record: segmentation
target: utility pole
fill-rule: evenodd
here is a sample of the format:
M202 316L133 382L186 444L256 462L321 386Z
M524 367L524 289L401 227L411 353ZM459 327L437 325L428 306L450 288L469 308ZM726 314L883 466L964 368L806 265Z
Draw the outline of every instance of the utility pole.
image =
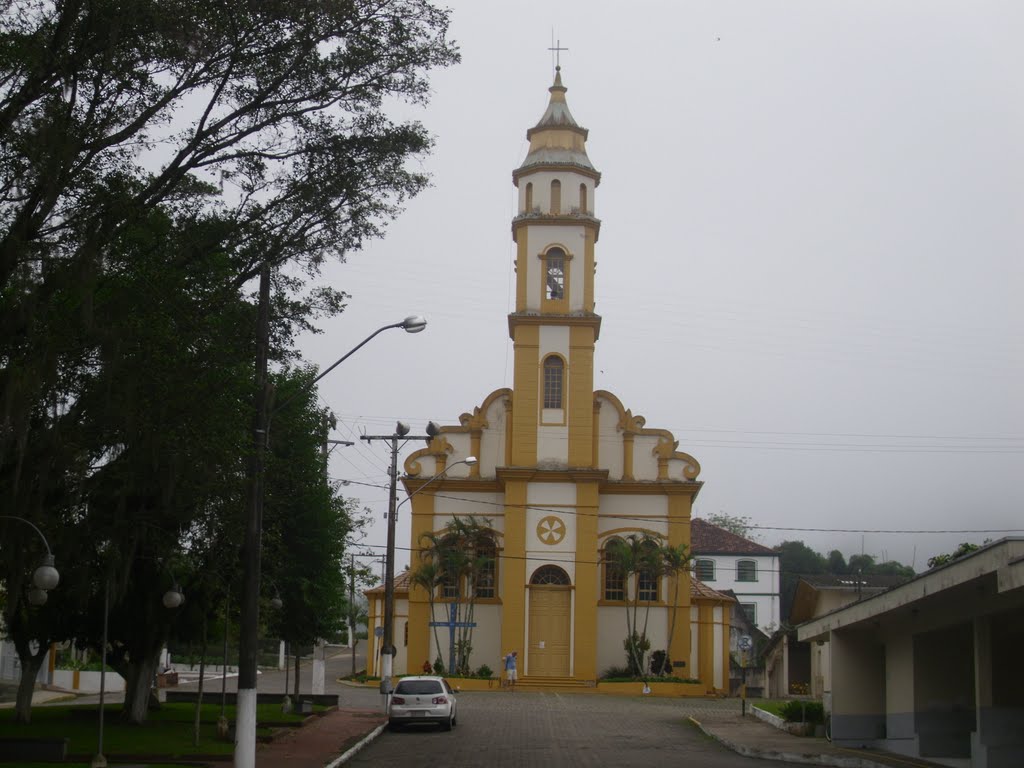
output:
M235 768L249 768L255 764L258 641L263 499L263 472L264 454L267 444L267 418L272 393L268 380L268 362L270 299L270 266L265 261L260 272L256 359L256 390L252 431L253 435L252 453L249 459L249 500L244 540L243 569L243 593L241 607L238 691L236 725Z
M381 650L381 675L380 692L383 697L383 710L387 712L392 686L391 681L396 650L394 643L394 570L396 526L395 515L397 503L397 483L398 471L397 464L399 441L418 440L431 441L433 434L409 436L409 426L399 420L393 435L364 435L360 438L367 441L378 440L390 441L391 455L387 538L384 581L385 592L383 634Z

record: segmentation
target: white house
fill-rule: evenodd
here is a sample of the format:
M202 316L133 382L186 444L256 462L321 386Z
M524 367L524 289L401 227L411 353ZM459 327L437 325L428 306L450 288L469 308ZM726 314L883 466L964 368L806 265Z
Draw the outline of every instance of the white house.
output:
M691 551L694 563L694 577L718 591L731 590L753 623L768 634L780 624L780 566L777 552L765 546L749 540L699 518L693 518L691 522Z

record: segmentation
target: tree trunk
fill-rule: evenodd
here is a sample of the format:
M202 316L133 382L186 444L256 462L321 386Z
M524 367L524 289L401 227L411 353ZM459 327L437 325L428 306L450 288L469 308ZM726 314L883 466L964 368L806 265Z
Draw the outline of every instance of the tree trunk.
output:
M294 686L294 694L293 698L297 706L300 689L300 654L297 647L295 657Z
M21 674L17 694L15 710L15 722L26 725L30 723L35 680L44 659L46 646L40 645L39 651L34 655L29 651L23 655L20 651L18 654L21 665Z
M201 658L200 663L200 672L194 718L193 746L198 747L200 738L200 728L201 712L205 666L205 658L207 650L207 620L204 614L202 626Z
M663 676L669 671L670 651L674 635L678 609L678 602L680 574L675 575L673 603L671 609L671 617L665 654L662 663L661 675Z
M352 632L351 643L351 674L354 678L357 672L356 665L356 657L358 640L356 640L354 631Z
M126 688L122 714L123 718L128 722L134 724L144 724L148 715L153 680L159 659L159 649L136 662L127 666Z

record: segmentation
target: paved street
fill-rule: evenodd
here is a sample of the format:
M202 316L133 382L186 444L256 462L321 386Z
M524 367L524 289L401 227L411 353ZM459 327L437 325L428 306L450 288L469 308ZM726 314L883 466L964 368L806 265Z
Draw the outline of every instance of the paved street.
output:
M514 767L652 766L685 764L702 768L780 768L778 762L740 757L694 729L686 720L687 715L738 709L738 700L692 700L613 697L591 694L528 693L460 693L458 726L449 733L427 726L385 732L346 765L358 768L389 766L432 765Z

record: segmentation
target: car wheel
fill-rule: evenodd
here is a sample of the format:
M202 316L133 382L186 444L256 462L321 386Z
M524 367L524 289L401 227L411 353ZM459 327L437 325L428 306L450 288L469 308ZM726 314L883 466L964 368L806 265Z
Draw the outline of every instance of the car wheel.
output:
M450 715L447 719L442 722L441 725L442 730L447 731L451 731L454 723L454 718Z

